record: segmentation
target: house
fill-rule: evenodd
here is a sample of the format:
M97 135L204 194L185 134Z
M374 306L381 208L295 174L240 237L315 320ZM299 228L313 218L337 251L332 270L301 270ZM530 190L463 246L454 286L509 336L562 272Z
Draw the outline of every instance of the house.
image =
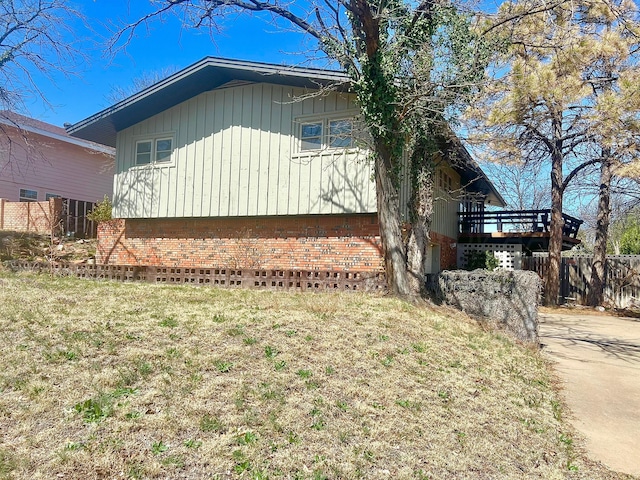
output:
M79 233L78 223L86 225L85 215L95 202L113 194L113 165L115 152L112 148L68 135L65 129L11 112L1 111L0 116L0 229L10 230L31 231L42 233L51 232L50 218L60 218L61 211L53 212L51 208L59 210L65 209L66 231ZM50 209L49 200L58 198L64 200L52 203Z
M106 195L111 197L113 188L113 163L114 149L72 136L68 135L65 129L11 112L3 111L0 115L0 197L10 201L43 201L53 197L61 197L93 202L100 200Z
M327 70L284 66L207 57L134 95L68 128L71 136L117 148L112 212L116 220L100 227L97 263L157 266L363 272L379 272L382 268L375 185L365 149L358 140L358 108L344 73ZM460 144L456 162L441 162L436 171L435 202L429 258L432 273L457 264L458 211L462 208L479 211L487 201L499 206L504 204L502 197ZM401 203L407 205L409 189L403 187ZM330 91L321 89L329 84L335 87Z

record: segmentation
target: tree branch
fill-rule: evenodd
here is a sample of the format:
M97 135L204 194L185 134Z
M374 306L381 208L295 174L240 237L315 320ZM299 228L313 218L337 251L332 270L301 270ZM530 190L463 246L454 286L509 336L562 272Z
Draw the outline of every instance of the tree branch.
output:
M571 3L571 0L560 0L556 2L548 4L543 3L541 7L517 14L506 17L499 21L494 23L487 29L483 30L482 35L486 35L502 25L510 23L522 18L529 16L534 15L552 10L563 4L567 3Z
M602 161L601 157L596 159L593 159L583 163L577 167L572 170L565 178L561 186L563 194L571 180L581 171L588 167L596 164Z

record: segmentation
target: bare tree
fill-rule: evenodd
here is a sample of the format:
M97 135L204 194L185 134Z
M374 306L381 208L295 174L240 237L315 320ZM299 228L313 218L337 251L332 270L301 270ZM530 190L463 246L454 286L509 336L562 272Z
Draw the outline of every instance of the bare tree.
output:
M71 74L76 66L84 59L84 55L76 49L70 38L76 38L71 26L83 23L83 17L64 0L1 0L0 5L0 150L2 157L0 164L0 174L12 178L21 177L34 168L37 162L45 159L41 148L23 127L26 118L15 115L11 112L23 110L27 100L37 100L48 103L40 85L34 77L38 75L53 83L55 73ZM23 161L15 161L19 157Z
M119 84L112 87L111 91L107 94L106 99L109 103L114 104L160 81L176 72L179 69L170 65L159 70L151 72L144 72L137 77L133 78L129 84Z
M390 292L405 296L417 296L423 287L433 199L431 194L434 158L450 149L451 132L447 122L456 115L482 80L488 48L487 41L472 28L474 19L449 0L412 2L397 0L314 0L303 4L279 0L155 0L156 10L122 28L112 41L112 51L124 47L131 41L136 29L171 12L181 17L186 25L217 33L222 19L243 14L265 16L279 26L293 27L316 41L318 50L348 73L352 90L356 95L371 142L371 154L377 193L377 207L387 280ZM410 203L412 224L408 242L402 236L399 196L403 158L409 158L413 197Z
M550 188L547 174L540 163L529 164L525 162L516 164L502 161L498 162L483 162L482 167L501 193L507 204L507 209L524 210L548 208L548 201Z
M33 75L37 73L52 81L54 73L69 74L83 57L68 38L73 38L72 25L82 21L81 15L64 0L1 0L0 5L0 107L5 110L11 110L22 106L26 97L38 97L42 100L47 101L35 79Z
M619 255L621 251L620 239L629 219L637 215L637 206L640 201L640 180L631 179L623 177L613 176L611 180L610 191L610 203L609 207L610 215L609 229L607 237L606 253ZM590 179L588 184L581 189L581 194L585 197L594 197L592 201L583 206L580 217L584 219L588 237L595 245L595 240L598 216L601 203L597 193L601 187L598 173L595 179Z

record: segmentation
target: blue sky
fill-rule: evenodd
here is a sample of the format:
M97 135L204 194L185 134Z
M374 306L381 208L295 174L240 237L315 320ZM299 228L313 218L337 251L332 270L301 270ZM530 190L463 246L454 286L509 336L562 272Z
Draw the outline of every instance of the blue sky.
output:
M90 28L79 24L74 30L76 46L87 54L87 61L70 76L54 74L54 82L37 75L36 80L51 106L37 99L27 102L27 115L62 127L64 122L75 123L109 106L108 95L117 85L128 86L134 78L168 69L177 70L185 67L208 55L281 64L299 64L305 61L307 52L312 45L307 37L298 33L279 30L262 18L250 18L246 16L227 19L222 30L212 38L207 31L183 28L179 19L169 14L163 22L156 20L150 23L148 29L140 28L126 49L111 58L105 53L105 44L110 36L109 29L136 20L152 9L146 0L70 0L71 4L83 13Z
M140 27L126 49L111 57L106 51L106 43L118 27L135 21L155 9L148 0L68 0L69 4L84 15L87 25L78 24L73 27L74 35L68 39L87 56L87 62L76 68L73 75L69 76L54 73L54 81L36 74L35 78L49 105L37 98L26 101L27 115L60 126L66 122L75 123L109 106L108 95L117 86L128 87L134 78L169 70L177 71L209 55L229 58L294 65L308 64L308 54L313 51L314 41L307 35L294 31L285 23L281 23L285 28L279 28L271 24L265 15L250 16L244 15L231 16L225 19L220 32L210 36L208 31L185 27L176 15L168 14L163 20L155 19L149 23L148 28ZM496 0L483 0L482 7L487 11L495 9ZM306 2L292 2L294 8ZM326 63L317 63L313 66L326 67Z

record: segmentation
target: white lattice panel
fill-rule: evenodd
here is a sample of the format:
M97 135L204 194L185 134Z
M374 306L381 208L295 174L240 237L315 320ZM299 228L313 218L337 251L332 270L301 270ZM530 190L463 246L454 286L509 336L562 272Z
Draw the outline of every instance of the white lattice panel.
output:
M484 252L485 251L491 251L500 263L499 267L508 270L521 270L522 266L522 245L516 244L466 244L458 243L458 253L457 264L458 268L466 268L468 255L474 251Z

